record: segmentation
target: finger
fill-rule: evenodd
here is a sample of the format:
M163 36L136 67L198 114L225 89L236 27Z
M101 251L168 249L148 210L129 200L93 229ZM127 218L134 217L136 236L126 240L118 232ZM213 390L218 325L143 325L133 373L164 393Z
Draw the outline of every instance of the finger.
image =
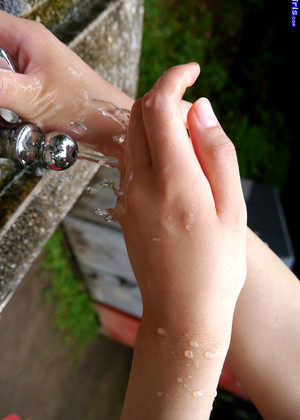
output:
M12 71L6 70L0 70L0 107L8 109L15 112L22 117L30 118L32 116L26 114L26 109L30 110L30 106L39 95L41 91L41 85L38 80L34 80L29 76L16 73Z
M126 143L126 148L128 148L128 152L131 156L134 166L135 171L140 169L138 168L144 168L151 165L151 158L147 139L146 134L144 128L142 110L142 100L137 100L133 106L131 112L130 120L127 134Z
M182 118L186 128L187 128L187 115L192 105L193 104L189 102L184 100L181 100L180 105L181 112Z
M143 99L142 108L145 130L147 135L153 166L160 170L168 171L169 168L178 165L179 161L184 157L189 141L185 125L182 116L180 105L181 100L186 88L192 85L195 81L199 74L199 66L194 63L190 63L192 64L176 66L165 72L154 86Z
M188 125L191 138L197 157L205 175L210 185L214 199L217 213L222 214L235 213L240 211L244 205L244 201L241 186L237 156L234 146L221 127L214 113L210 103L207 98L201 98L192 107L188 115Z

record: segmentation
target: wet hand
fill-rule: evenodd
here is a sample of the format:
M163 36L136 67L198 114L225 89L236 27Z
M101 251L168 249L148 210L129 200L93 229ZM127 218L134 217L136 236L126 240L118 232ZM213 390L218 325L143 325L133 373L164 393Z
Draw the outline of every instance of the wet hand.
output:
M120 129L119 125L101 116L100 112L96 110L97 104L94 99L108 100L124 108L130 108L133 101L104 80L97 74L71 50L42 25L34 21L14 17L0 10L0 45L11 58L16 68L17 73L7 70L0 70L0 107L16 112L23 120L35 123L43 132L58 131L71 135L75 140L84 142L92 146L105 154L114 154L114 145L111 137Z
M0 45L10 56L17 70L17 74L10 71L0 71L0 100L1 106L12 110L21 116L21 118L35 123L41 128L48 131L52 129L54 123L56 128L65 127L69 122L74 120L84 102L84 94L78 94L78 99L72 90L76 79L77 85L84 84L80 79L81 67L85 66L78 57L52 35L45 27L38 23L30 20L16 18L0 11L1 28ZM74 106L66 106L67 102L72 102Z
M196 319L203 319L215 327L220 321L222 325L232 318L235 304L244 282L246 273L245 252L246 213L235 150L233 145L223 131L215 116L208 100L203 98L193 104L187 115L188 135L181 111L181 100L186 88L193 84L199 73L199 68L196 63L172 68L164 74L145 97L137 101L133 108L127 137L125 163L121 171L123 181L128 183L124 196L119 199L122 210L119 217L123 230L131 263L141 290L145 317L163 319L177 328L180 323L191 324Z

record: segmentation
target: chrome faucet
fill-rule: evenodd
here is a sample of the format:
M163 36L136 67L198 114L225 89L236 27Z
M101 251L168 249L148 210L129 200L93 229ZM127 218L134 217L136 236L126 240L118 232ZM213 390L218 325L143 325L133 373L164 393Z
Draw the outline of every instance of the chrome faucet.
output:
M47 168L58 171L65 170L74 164L77 159L78 149L77 143L73 139L67 135L53 132L53 133L44 134L38 127L33 124L25 122L19 122L19 117L16 113L0 107L0 117L7 122L0 124L0 158L6 158L22 165L29 165L37 161ZM9 70L15 72L14 65L4 50L0 48L0 69Z
M21 165L28 165L38 162L48 169L59 171L67 169L73 165L77 159L78 150L77 143L70 137L64 134L54 133L43 134L41 130L33 124L24 122L6 126L0 126L0 157L9 159Z

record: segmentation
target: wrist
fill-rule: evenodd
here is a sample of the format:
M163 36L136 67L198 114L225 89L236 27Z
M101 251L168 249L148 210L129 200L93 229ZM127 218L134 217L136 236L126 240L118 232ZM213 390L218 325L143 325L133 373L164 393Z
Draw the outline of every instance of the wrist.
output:
M230 343L233 319L233 315L229 314L219 313L213 316L207 313L204 315L198 312L189 312L182 308L183 312L175 310L169 315L162 309L159 314L152 312L144 311L136 341L148 341L152 343L161 342L167 343L168 347L172 347L179 357L183 356L187 350L191 350L200 357L204 357L206 352L210 352L212 357L224 351L226 352Z
M139 328L135 345L133 363L124 408L122 419L139 418L142 409L144 419L178 418L193 419L196 411L202 419L208 419L216 393L219 379L228 349L229 339L226 334L221 337L214 331L208 331L204 328L188 328L187 324L184 329L179 325L177 329L172 325L165 328L144 316Z

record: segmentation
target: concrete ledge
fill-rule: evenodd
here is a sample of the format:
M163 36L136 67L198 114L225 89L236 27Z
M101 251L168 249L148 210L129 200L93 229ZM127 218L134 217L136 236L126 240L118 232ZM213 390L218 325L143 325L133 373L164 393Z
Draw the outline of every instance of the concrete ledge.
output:
M96 164L85 161L77 161L74 167L63 173L47 172L33 188L29 194L15 210L0 232L0 312L4 307L36 257L49 237L65 217L99 168ZM89 65L112 83L134 98L138 76L138 66L141 48L143 13L143 0L119 0L110 3L107 9L102 13L78 36L71 42L70 47L82 57ZM12 190L14 186L12 182Z

